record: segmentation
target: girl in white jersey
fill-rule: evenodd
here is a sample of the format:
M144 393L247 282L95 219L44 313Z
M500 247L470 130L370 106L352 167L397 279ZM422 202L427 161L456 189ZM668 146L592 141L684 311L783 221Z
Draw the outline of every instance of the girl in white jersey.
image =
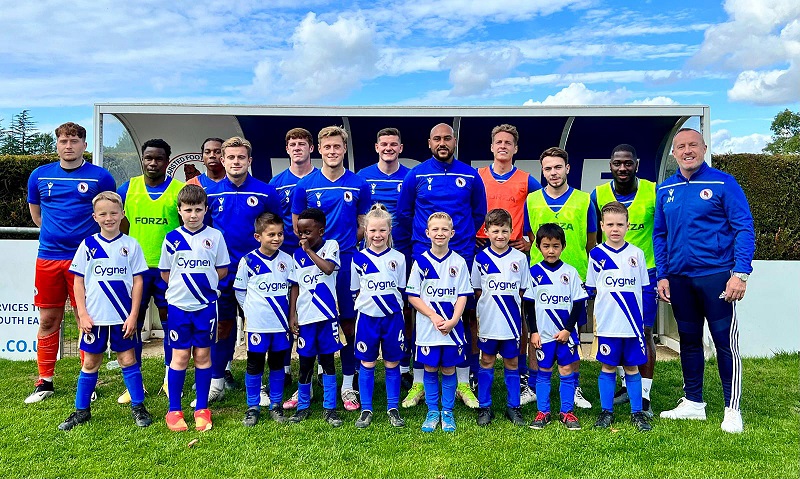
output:
M359 380L362 412L355 425L361 429L370 425L373 416L372 407L375 367L380 347L385 366L387 401L387 412L390 424L395 427L405 427L405 422L399 415L400 380L399 361L403 355L405 347L402 291L406 285L404 255L391 248L391 233L392 217L383 204L375 203L365 217L365 234L367 248L356 253L351 266L352 270L350 288L356 298L355 305L357 316L355 339L355 357L361 361Z

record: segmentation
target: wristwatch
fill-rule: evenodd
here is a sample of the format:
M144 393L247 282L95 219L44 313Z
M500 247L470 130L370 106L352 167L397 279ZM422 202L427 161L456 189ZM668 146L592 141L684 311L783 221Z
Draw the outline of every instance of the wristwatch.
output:
M749 278L749 274L745 273L734 272L733 271L732 276L736 277L742 281L745 282L747 282Z

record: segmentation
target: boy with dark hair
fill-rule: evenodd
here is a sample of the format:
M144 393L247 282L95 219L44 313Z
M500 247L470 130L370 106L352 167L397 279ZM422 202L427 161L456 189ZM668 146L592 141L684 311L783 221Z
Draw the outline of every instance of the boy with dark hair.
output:
M237 299L246 316L247 368L245 379L248 407L243 422L244 426L255 426L260 417L261 387L265 361L269 364L269 415L277 422L284 423L286 419L283 414L282 401L285 374L284 367L284 357L291 352L291 343L289 335L289 278L293 267L292 257L280 250L284 237L284 223L279 215L267 212L260 215L255 222L255 237L261 246L241 258L234 283Z
M300 360L297 410L289 421L297 423L310 417L311 379L315 358L318 354L323 370L323 417L332 427L340 427L343 423L336 410L336 374L333 354L342 348L338 318L336 286L337 270L341 267L338 243L334 240L323 240L327 218L321 209L308 207L297 215L296 225L300 246L294 253L294 266L288 279L291 283L289 313L289 325L292 332L297 335L297 350Z
M578 349L580 345L576 324L584 309L584 302L587 297L578 270L561 260L561 255L566 245L566 234L558 224L546 223L539 227L536 233L536 246L544 259L530 268L533 287L525 292L527 321L531 332L530 344L535 348L539 369L535 386L537 399L538 412L530 427L534 429L542 429L551 421L550 398L552 367L557 361L559 366L561 406L558 419L570 430L580 430L580 423L574 412L574 394L579 381L573 365L579 362Z

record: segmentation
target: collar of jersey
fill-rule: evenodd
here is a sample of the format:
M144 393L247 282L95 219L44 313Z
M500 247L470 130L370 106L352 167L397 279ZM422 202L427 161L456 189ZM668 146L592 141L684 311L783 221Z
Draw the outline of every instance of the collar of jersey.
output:
M185 226L181 225L181 230L187 234L193 236L205 230L207 226L204 224L196 231L192 232L185 228Z
M428 256L433 260L439 263L441 263L448 259L450 255L451 255L453 250L448 248L448 252L441 259L436 256L432 251L430 248L428 251L427 249ZM437 161L439 160L434 160Z
M122 237L123 233L121 231L118 235L111 239L110 240L104 237L103 237L101 233L97 233L97 238L107 243L111 243Z
M691 175L691 180L684 177L679 168L676 172L677 176L685 181L689 182L696 179L700 175L709 169L709 165L704 161L699 168L695 173Z
M568 186L568 188L566 192L562 195L557 198L554 198L547 193L545 187L541 187L542 194L547 198L545 199L549 199L553 201L558 201L562 199L563 198L565 204L567 200L568 200L574 190L573 186Z
M452 161L449 165L439 160L432 156L430 159L434 168L438 169L445 172L451 170L455 167L456 163L458 160L453 156Z
M252 176L248 173L244 181L240 186L236 186L230 179L226 174L225 178L221 181L224 181L226 187L234 190L238 190L243 189L247 187L250 181L251 177Z
M618 249L615 249L604 242L600 244L606 249L615 253L615 254L619 254L621 252L627 247L629 243L628 242L624 242L623 246Z
M276 250L275 254L274 255L270 257L270 256L263 254L258 248L253 251L260 257L266 259L270 261L274 260L278 255L280 251L281 250Z
M509 254L512 248L509 246L504 253L500 254L496 253L492 248L490 244L486 249L487 252L492 255L498 258L501 258Z
M385 255L392 249L387 247L383 252L379 253L377 253L373 251L369 248L365 248L365 251L371 255L377 257L379 257Z
M564 264L562 260L559 259L555 265L551 265L547 262L543 260L539 263L543 266L542 267L552 272L556 271Z
M517 170L516 166L512 166L512 169L508 172L504 174L499 174L494 172L493 167L490 163L489 168L492 175L495 180L508 180Z

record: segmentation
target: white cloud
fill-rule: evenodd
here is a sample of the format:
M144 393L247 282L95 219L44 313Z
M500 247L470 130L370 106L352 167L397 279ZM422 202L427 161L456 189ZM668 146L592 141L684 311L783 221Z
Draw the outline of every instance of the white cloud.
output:
M249 93L283 103L311 103L338 98L360 86L363 81L377 75L376 64L379 57L375 41L375 33L362 16L339 16L333 24L320 19L313 12L307 14L292 34L292 50L284 55L277 63L271 59L262 60L255 68L252 88L245 90Z
M630 103L636 105L676 105L680 103L671 98L664 96L657 96L655 97L648 97L642 100L635 100Z
M588 105L617 104L622 103L631 96L631 92L624 87L613 91L597 91L589 89L582 83L572 83L572 84L553 95L549 95L546 99L540 102L530 99L523 103L526 106L543 105Z
M800 2L789 0L727 0L723 6L730 16L729 21L710 27L706 32L704 42L693 60L693 64L710 66L738 72L734 85L728 92L728 98L733 101L745 102L763 105L781 104L800 100L800 19Z
M772 138L768 135L755 133L749 135L734 137L727 129L722 129L712 132L711 147L712 153L760 153L767 143Z
M519 64L520 58L520 51L513 47L499 50L469 53L453 53L444 59L443 63L451 66L449 78L453 85L452 96L467 96L481 93L490 86L492 80L503 77Z

